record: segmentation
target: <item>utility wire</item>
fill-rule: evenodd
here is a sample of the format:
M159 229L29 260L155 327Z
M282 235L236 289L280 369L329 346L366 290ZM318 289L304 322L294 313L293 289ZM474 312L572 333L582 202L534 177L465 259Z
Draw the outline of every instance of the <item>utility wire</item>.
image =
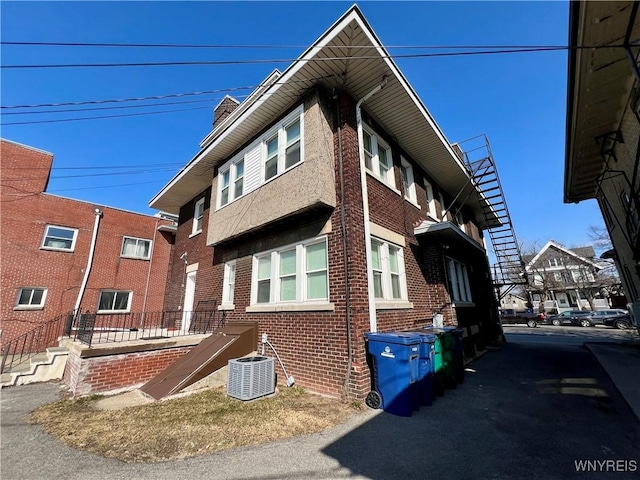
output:
M162 62L109 63L81 64L43 64L1 65L0 68L5 69L57 68L99 68L162 66L235 65L281 63L291 63L299 60L295 58L284 58L282 59L262 59L240 60L196 61ZM302 58L301 61L316 62L324 62L340 60L371 60L383 58L389 59L406 58L421 58L444 57L480 55L536 52L568 50L568 46L554 46L550 47L542 47L511 49L432 53L418 54L383 55L347 56L322 57L314 58Z
M223 49L275 49L308 48L310 45L281 45L259 44L167 44L141 43L111 43L89 42L44 42L22 41L0 41L0 45L23 46L53 46L76 47L112 47L119 48L123 47L130 48L188 48ZM570 47L566 45L385 45L385 49L512 49L535 48L584 48L588 49L593 48L599 48L603 46L582 46ZM347 45L338 48L351 48L363 49L376 47L370 45ZM624 45L611 45L611 47L621 47Z
M195 96L209 94L223 93L241 90L254 90L264 84L257 85L211 90L162 95L139 97L135 97L120 99L95 100L91 101L67 102L29 105L22 105L2 106L1 109L10 109L33 108L68 106L74 106L94 104L117 103L136 101L155 100L171 98L176 98L186 96ZM286 83L304 83L329 78L333 75L327 75L325 76L295 80L291 80ZM271 85L283 85L283 82L275 82Z

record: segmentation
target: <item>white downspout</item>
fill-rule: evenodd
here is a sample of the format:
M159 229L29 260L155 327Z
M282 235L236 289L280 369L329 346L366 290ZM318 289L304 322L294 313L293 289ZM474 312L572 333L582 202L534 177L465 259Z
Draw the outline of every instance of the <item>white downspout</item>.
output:
M140 321L141 325L144 324L144 321L146 313L146 307L150 282L151 273L152 269L156 239L157 238L158 224L163 219L158 218L155 224L154 233L151 246L150 258L147 275L144 294L142 310L141 319Z
M387 83L387 77L384 76L381 84L376 87L367 94L356 103L356 114L359 158L360 162L360 175L363 203L363 215L365 242L367 277L368 305L369 310L370 328L370 332L377 332L377 322L375 296L373 281L371 242L368 197L367 180L365 167L361 105L366 101L385 87Z
M94 225L90 248L84 275L80 288L74 309L74 316L77 316L86 287L92 266L100 220L103 211L97 208L94 210L95 218Z

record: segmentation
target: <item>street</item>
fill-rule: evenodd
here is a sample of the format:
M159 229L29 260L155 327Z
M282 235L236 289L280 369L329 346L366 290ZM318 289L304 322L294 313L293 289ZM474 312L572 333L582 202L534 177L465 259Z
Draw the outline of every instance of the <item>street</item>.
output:
M38 405L55 400L58 394L58 385L40 384L2 390L2 463L0 471L3 480L57 479L258 479L305 478L324 479L347 478L393 479L397 478L558 479L584 476L576 469L592 467L598 471L597 478L637 478L640 467L640 423L592 353L583 347L584 338L610 342L632 339L631 333L612 330L546 327L535 329L506 327L507 342L501 349L488 352L470 366L464 384L450 390L431 407L424 407L410 418L400 418L378 411L369 410L345 424L323 433L202 457L156 464L127 464L70 449L26 421L27 413Z

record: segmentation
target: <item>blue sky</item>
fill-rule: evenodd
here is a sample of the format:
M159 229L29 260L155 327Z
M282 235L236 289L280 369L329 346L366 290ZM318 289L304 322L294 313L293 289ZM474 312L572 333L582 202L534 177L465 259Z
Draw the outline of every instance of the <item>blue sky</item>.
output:
M212 109L227 92L242 100L252 89L227 90L258 85L274 68L285 69L290 62L256 62L243 64L142 67L2 69L1 100L2 107L135 98L220 90L224 92L144 101L17 109L2 108L2 137L54 153L54 167L48 189L50 193L149 214L148 202L198 150L199 143L211 130ZM567 51L400 59L395 60L451 143L485 133L489 138L519 241L543 244L551 238L570 247L589 244L588 227L603 223L595 200L573 205L563 205ZM2 45L2 65L256 60L295 59L353 4L342 2L1 2L1 38L3 42L27 42L258 45L270 47L201 49L29 46ZM394 48L400 46L466 45L567 45L569 2L359 2L361 10L391 54L425 53L425 50ZM11 123L151 112L180 109L186 111L79 121L7 125ZM48 110L133 106L145 107L53 113L36 113ZM170 105L148 106L152 103L193 102Z

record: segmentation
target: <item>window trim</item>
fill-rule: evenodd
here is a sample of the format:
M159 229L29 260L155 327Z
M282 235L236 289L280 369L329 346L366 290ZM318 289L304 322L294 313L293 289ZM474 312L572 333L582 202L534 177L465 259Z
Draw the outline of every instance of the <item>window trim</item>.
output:
M450 257L445 257L447 265L447 275L449 290L449 294L454 305L460 305L473 306L474 304L470 284L467 264ZM460 284L464 287L465 292L460 292ZM462 279L458 278L462 275Z
M435 203L435 199L433 186L430 181L429 182L425 177L424 182L424 186L427 200L428 210L428 215L435 221L440 221L442 220L438 217Z
M75 228L51 224L47 224L45 227L44 233L41 244L41 249L45 250L65 252L74 252L79 229ZM65 248L49 246L45 245L46 240L49 236L48 234L49 228L57 228L74 232L73 233L73 237L71 240L71 245L69 248Z
M270 182L294 168L304 163L304 109L302 104L281 120L262 136L261 143L261 151L260 186ZM299 122L299 127L300 131L298 141L300 145L300 160L291 166L286 167L286 151L288 147L287 134L287 129L297 122ZM276 174L267 179L266 176L266 162L274 156L268 158L267 144L275 138L277 138L276 169Z
M366 132L371 138L371 146L372 150L371 155L371 168L367 167L365 161L365 170L376 179L399 194L401 193L396 186L395 172L395 168L393 160L393 153L391 147L368 125L363 122L362 125L363 133ZM379 152L380 148L384 149L387 153L387 159L390 165L385 175L380 174L380 167ZM363 136L363 144L364 142L364 134ZM363 150L365 150L364 145L363 146Z
M192 226L192 231L191 236L197 235L202 232L205 207L205 195L195 202ZM201 207L201 211L198 216L198 211L200 205ZM200 224L198 229L198 223Z
M322 308L330 305L329 258L328 241L326 236L321 236L252 255L252 266L250 304L247 311L255 311L282 310L290 306L295 310L302 306L318 307L322 310L327 308ZM281 300L281 286L280 263L281 253L296 251L295 259L296 263L295 278L296 284L296 300ZM270 258L270 274L269 279L270 283L269 302L258 302L258 264L261 258ZM309 274L322 270L326 271L326 290L327 296L323 298L309 298L307 288L307 278ZM308 271L306 266L307 248L318 244L324 244L325 258L325 268L312 271Z
M150 260L151 256L152 248L152 240L136 237L128 236L124 235L123 237L120 256L122 258L142 260ZM136 249L140 241L144 242L148 242L149 246L148 250L148 254L146 257L131 255L125 255L124 252L125 243L127 239L136 240Z
M18 289L18 290L13 311L14 310L40 310L44 309L48 292L48 289L44 287L22 287ZM31 290L30 303L33 298L33 293L37 290L42 290L43 292L40 303L36 304L28 303L30 304L20 304L19 302L22 296L22 292L26 290Z
M380 245L380 263L381 269L377 269L381 272L381 281L382 297L375 297L376 308L384 308L384 303L403 304L408 302L408 295L406 273L406 269L404 259L404 247L384 239L372 235L370 240L372 253L374 249L374 241ZM393 293L391 265L389 251L392 248L397 250L397 261L398 273L393 273L399 276L399 280L400 298L393 297ZM373 254L372 257L372 263L370 267L373 271Z
M404 198L417 208L422 209L418 203L417 198L417 194L414 170L412 165L405 157L401 156L401 170L403 185L404 194ZM405 172L406 174L406 182L405 179Z
M217 209L222 208L240 198L246 194L245 182L246 172L246 159L244 154L235 158L218 171L219 187L217 190L216 201ZM242 192L238 195L236 195L236 188L238 180L242 180ZM222 191L226 188L227 190L227 200L223 205L222 201ZM222 178L226 175L228 175L228 184L222 189ZM238 165L243 164L242 175L238 177Z
M98 301L96 309L96 314L111 314L130 313L131 306L133 294L133 291L129 290L105 289L100 289L98 296ZM100 308L101 298L103 293L116 293L116 296L114 296L114 303L118 293L128 293L127 306L125 310L116 310L112 309L108 310L101 310Z
M236 269L236 260L232 260L225 262L224 267L223 280L222 301L219 309L235 309L234 301L236 277L237 270ZM230 277L233 270L233 282L230 282ZM231 292L231 296L229 295Z

